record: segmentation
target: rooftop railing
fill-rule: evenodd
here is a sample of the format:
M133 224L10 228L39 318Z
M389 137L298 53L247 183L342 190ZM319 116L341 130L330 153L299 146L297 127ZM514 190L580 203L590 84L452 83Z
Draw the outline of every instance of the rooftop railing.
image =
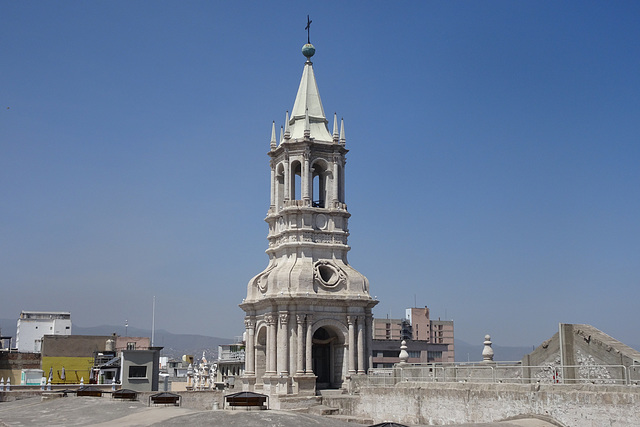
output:
M496 383L515 384L582 384L605 385L640 385L640 363L628 366L620 365L566 365L562 366L548 365L527 366L516 363L499 363L485 364L481 363L473 364L466 364L416 364L396 365L392 368L373 368L368 371L367 384L374 386L393 386L402 382L420 382Z

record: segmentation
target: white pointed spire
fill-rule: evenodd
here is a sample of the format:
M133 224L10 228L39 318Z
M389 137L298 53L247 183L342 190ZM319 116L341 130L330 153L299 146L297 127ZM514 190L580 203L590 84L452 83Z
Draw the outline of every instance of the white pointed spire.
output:
M334 143L337 143L339 139L338 126L337 115L338 114L334 112L333 132L333 139Z
M328 122L325 116L317 85L311 61L305 62L303 73L291 114L292 122L290 132L291 138L302 138L306 129L305 120L306 115L308 114L310 123L309 127L310 135L317 141L331 142L333 140L328 128Z
M345 119L341 118L341 124L340 137L339 139L341 144L345 144L346 140L345 137L344 124L344 120Z
M290 127L289 123L290 119L289 118L289 114L288 109L286 113L284 132L284 137L285 139L289 139L290 137Z
M272 150L276 148L276 136L275 125L275 121L273 121L272 124L272 128L271 137L270 146Z
M279 143L282 143L284 139L284 131L282 126L281 125L280 134Z

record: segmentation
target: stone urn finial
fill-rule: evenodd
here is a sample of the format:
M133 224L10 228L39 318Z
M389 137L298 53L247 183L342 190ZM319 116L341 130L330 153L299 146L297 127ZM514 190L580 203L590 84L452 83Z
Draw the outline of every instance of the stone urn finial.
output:
M400 364L406 364L408 360L409 356L407 350L406 342L404 339L401 343L400 349L399 359L400 357Z
M486 363L493 363L494 353L493 349L492 348L492 342L490 336L491 335L485 335L484 348L482 352L483 362Z

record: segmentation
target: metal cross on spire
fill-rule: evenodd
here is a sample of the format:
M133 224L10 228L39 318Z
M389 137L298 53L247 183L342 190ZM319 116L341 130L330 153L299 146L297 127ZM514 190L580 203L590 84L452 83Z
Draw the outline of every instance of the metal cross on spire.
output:
M308 44L310 44L310 26L312 22L309 18L309 14L307 17L307 24L305 28L306 31L307 29L308 35Z

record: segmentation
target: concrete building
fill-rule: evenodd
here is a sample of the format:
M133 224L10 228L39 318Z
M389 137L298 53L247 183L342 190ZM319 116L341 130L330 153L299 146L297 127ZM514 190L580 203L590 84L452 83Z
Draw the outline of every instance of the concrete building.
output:
M311 61L315 48L307 43L302 50L306 60L291 115L287 112L284 127L276 139L275 122L272 127L270 145L270 206L265 220L268 224L268 267L249 281L246 298L240 306L246 313L246 362L243 390L259 390L272 394L315 394L316 388L340 388L348 377L366 373L369 366L372 332L372 308L378 303L370 296L368 279L348 264L347 254L350 249L347 242L349 214L345 196L345 140L344 123L334 115L333 132L329 131Z
M127 337L117 336L115 343L115 351L128 350L148 350L151 345L149 337Z
M52 312L22 311L17 322L16 342L16 346L19 352L33 352L38 353L41 351L42 339L44 335L71 335L71 330L72 324L69 312Z
M452 355L454 351L454 328L453 321L434 320L430 318L430 313L429 308L425 306L424 308L407 308L406 311L407 328L412 340L425 341L436 344L445 344L449 346L448 350Z
M121 350L120 355L121 360L120 381L122 389L129 389L137 391L158 391L159 387L159 382L160 362L159 360L161 347L150 347L149 349L143 350Z
M430 311L428 307L420 308L406 308L406 317L402 319L373 319L373 352L372 359L373 367L387 367L399 361L400 342L406 339L410 356L409 363L435 363L440 362L451 363L455 361L454 338L454 326L453 321L434 320L430 319Z
M448 362L447 357L448 346L445 344L435 344L424 341L418 341L406 340L407 350L409 357L407 363L435 363ZM400 362L399 354L402 340L378 340L374 339L372 343L372 368L391 368L395 364Z
M160 364L161 374L164 373L168 374L172 378L186 378L189 363L184 360L174 359L176 358L170 358L166 356L160 356Z
M216 364L216 382L235 382L235 378L238 378L244 375L245 365L246 348L244 342L237 342L233 344L226 344L218 346L218 358ZM229 381L232 377L234 380Z

